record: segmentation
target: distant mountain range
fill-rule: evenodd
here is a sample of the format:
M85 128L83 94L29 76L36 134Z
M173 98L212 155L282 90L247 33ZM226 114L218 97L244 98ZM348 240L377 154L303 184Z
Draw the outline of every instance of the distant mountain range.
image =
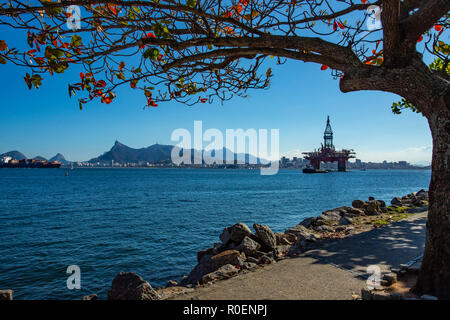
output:
M43 160L51 162L53 161L57 161L61 163L62 164L70 164L70 162L66 160L62 154L58 153L58 154L48 160L45 158L41 156L37 156L31 159L38 160ZM14 159L20 160L27 159L27 157L22 153L18 151L11 151L0 154L0 158L7 156L8 156Z
M110 163L113 161L116 163L172 163L171 157L172 149L176 147L172 145L167 145L155 144L145 148L135 149L127 146L116 140L114 144L110 150L99 156L91 159L85 162L92 163ZM260 163L260 159L248 154L236 154L227 149L223 148L223 161L225 161L227 152L233 155L234 160L245 158L244 163ZM62 154L59 153L48 160L41 156L37 156L33 159L52 161L57 161L64 165L70 164L72 162L66 160ZM19 151L11 151L0 155L0 157L8 156L18 160L26 159L27 157ZM191 163L194 163L194 159L195 155L201 157L202 151L191 149ZM214 157L217 151L218 150L213 150L207 153Z
M173 146L156 144L146 148L135 149L127 146L123 144L118 141L117 140L111 149L100 156L92 159L87 162L93 163L100 162L110 162L112 161L120 163L127 163L149 162L153 163L160 162L171 159L171 153Z
M170 145L155 144L145 148L135 149L127 146L115 140L115 143L111 149L100 156L89 160L89 163L105 162L109 163L113 161L117 163L137 163L141 162L146 163L146 162L153 163L171 163L171 155L172 149L176 146ZM245 163L260 163L259 159L248 154L244 154ZM236 154L224 148L223 151L223 159L226 158L227 151L234 155L234 161L240 156L242 157L242 154ZM201 151L193 149L191 149L191 160L193 164L194 154L201 155ZM216 149L211 151L211 156L215 156Z

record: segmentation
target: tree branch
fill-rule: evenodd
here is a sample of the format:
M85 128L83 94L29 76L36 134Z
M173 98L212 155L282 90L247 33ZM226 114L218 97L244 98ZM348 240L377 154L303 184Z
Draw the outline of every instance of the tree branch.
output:
M383 42L384 64L389 65L395 63L395 59L398 55L397 54L402 43L400 41L399 12L400 13L400 0L384 0L383 3L383 9L381 15L382 22L383 26L383 34L384 38Z
M179 68L186 64L203 60L221 57L233 57L254 58L257 54L270 55L298 60L306 62L312 62L324 64L336 70L343 70L348 69L344 63L336 61L334 58L311 53L306 53L278 48L258 47L252 48L244 48L222 49L187 56L176 60L163 66L163 70L167 71L174 68Z
M430 0L425 2L419 7L418 11L413 14L404 20L401 24L403 29L406 34L406 39L410 41L415 43L419 37L427 31L444 15L450 10L450 1L446 0Z

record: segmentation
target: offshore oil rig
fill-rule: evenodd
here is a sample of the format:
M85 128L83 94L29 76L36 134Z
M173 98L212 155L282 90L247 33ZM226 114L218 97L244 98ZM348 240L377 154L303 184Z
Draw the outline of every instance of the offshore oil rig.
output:
M303 173L326 173L329 171L321 170L321 162L329 163L338 162L338 171L346 171L346 162L351 158L355 158L355 152L351 149L336 150L333 144L333 132L330 123L330 119L328 115L326 127L324 133L324 142L321 146L321 148L312 152L304 152L304 158L310 161L310 167L303 169Z

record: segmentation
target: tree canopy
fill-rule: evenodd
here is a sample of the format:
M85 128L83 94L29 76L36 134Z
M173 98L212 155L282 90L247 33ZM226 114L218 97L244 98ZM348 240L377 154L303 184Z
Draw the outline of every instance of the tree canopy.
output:
M6 40L0 40L0 63L11 63L28 68L25 81L29 88L38 88L46 76L64 72L73 65L80 65L80 76L69 85L68 93L84 92L79 99L80 108L89 101L96 98L107 104L114 100L116 88L123 84L142 91L147 105L153 107L162 101L174 100L189 104L211 102L215 99L228 100L234 95L245 96L248 89L268 88L273 73L270 66L290 59L318 63L321 70L329 70L335 78L339 78L342 91L373 89L384 90L383 85L371 69L387 67L402 68L417 54L416 43L422 42L426 52L434 55L443 70L449 70L449 46L442 39L449 26L449 2L445 0L376 1L272 0L239 0L225 1L175 0L86 0L36 1L8 0L0 5L0 28L23 29L23 46L10 47ZM364 80L364 74L370 72L371 81Z

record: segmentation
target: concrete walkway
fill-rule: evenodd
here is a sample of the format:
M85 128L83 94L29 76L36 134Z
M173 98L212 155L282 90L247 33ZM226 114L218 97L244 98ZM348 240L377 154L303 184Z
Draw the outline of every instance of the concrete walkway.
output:
M369 276L366 272L368 265L378 265L383 272L403 264L411 263L423 253L425 239L425 228L427 211L404 220L376 229L339 240L335 240L323 246L319 249L308 251L294 258L286 259L260 269L224 281L220 281L204 287L201 287L190 293L176 297L174 299L227 300L278 299L288 300L352 299L352 293L360 294L361 289L366 287L365 279Z

